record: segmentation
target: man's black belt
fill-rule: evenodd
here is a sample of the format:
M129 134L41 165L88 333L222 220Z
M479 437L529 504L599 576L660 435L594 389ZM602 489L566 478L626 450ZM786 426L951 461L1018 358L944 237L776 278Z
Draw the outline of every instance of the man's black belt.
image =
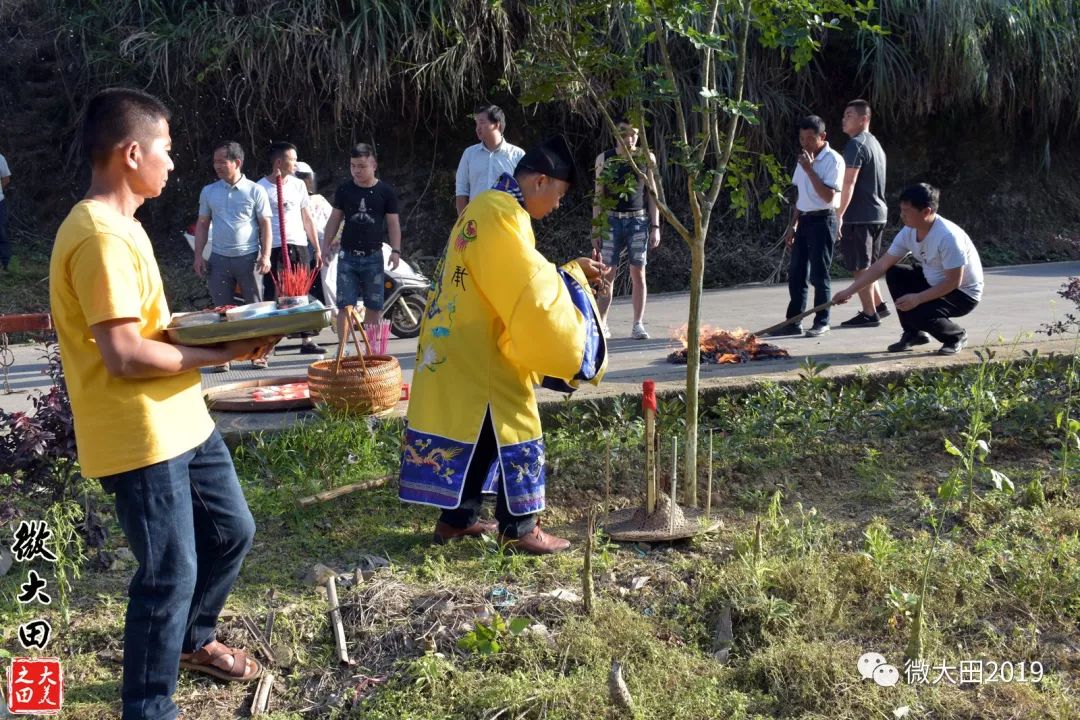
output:
M819 217L824 217L836 214L835 213L835 210L830 208L825 210L805 211L800 211L800 216Z
M365 250L363 249L343 249L343 252L348 255L363 257L377 255L381 255L382 251L382 248Z

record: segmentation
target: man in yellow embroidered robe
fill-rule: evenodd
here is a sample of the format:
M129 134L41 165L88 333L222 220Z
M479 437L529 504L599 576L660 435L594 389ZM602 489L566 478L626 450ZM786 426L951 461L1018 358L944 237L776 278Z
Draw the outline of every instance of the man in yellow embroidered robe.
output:
M437 543L494 530L495 524L477 519L483 493L495 492L500 542L529 553L544 554L565 550L569 542L541 531L535 517L545 506L545 449L533 385L541 379L544 386L571 393L581 381L598 384L606 367L606 346L600 330L599 316L589 283L599 280L600 265L585 257L558 268L537 252L531 222L555 210L574 179L572 156L560 136L527 152L512 176L504 173L494 187L473 199L458 218L436 275L421 328L402 458L399 495L402 501L432 505L444 509L434 532Z

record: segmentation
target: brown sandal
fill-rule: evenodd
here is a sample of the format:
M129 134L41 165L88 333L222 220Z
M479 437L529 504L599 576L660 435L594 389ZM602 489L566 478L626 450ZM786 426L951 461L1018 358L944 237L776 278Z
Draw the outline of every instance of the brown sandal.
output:
M258 679L262 675L264 668L257 660L248 656L245 651L232 649L215 640L194 653L188 654L181 653L180 667L184 669L207 674L224 681L233 682L247 682ZM227 669L216 663L224 657L232 657L232 663Z

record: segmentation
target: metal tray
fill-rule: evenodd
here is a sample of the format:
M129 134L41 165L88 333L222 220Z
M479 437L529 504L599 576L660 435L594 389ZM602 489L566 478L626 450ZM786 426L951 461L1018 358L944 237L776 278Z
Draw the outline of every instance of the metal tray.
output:
M176 344L196 346L278 335L287 335L308 331L316 332L331 325L331 310L320 305L308 309L298 310L283 314L185 327L167 328L166 332L171 342Z

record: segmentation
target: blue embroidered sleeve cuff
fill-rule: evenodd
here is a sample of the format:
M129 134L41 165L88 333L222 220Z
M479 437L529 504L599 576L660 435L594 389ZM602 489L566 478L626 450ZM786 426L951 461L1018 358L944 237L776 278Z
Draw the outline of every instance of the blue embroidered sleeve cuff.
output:
M585 339L583 355L579 371L570 382L565 379L544 377L540 386L560 392L570 393L576 390L576 381L591 381L603 366L606 353L606 344L600 332L600 323L587 294L588 291L581 287L573 276L560 268L559 273L567 288L574 304L586 320L585 325Z

